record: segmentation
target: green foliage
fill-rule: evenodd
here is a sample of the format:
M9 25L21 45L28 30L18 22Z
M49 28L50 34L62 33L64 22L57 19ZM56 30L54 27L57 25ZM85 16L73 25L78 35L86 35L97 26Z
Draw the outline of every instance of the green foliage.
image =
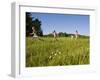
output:
M53 34L46 34L48 35L43 35L43 37L53 37Z
M27 12L26 13L26 36L30 36L30 33L32 33L32 27L34 26L36 33L38 36L43 36L43 32L41 28L41 21L39 19L32 17L31 13Z
M81 38L89 38L89 36L81 35L78 36Z
M35 18L37 19L33 20L33 25L36 31L36 34L39 36L43 36L43 32L41 28L41 21L38 20L40 19Z
M26 12L26 36L30 36L29 35L32 31L32 26L33 26L31 14L32 13Z
M91 63L89 61L89 38L81 38L74 40L76 39L71 39L67 37L60 37L56 39L58 40L53 39L55 38L49 37L42 37L39 39L32 39L31 37L27 37L26 40L26 67L47 66L55 66L70 65L80 65L87 64Z
M59 37L68 37L68 34L67 33L59 32Z

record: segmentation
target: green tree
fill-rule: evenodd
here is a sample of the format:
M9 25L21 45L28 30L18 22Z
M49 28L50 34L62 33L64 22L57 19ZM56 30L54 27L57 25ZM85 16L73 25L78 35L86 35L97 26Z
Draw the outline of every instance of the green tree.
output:
M43 36L43 32L41 28L41 21L40 20L36 18L36 20L33 16L32 18L32 14L30 12L26 12L26 36L30 36L30 33L32 33L32 27L34 26L36 33L38 36Z
M27 12L26 15L26 36L29 36L32 31L32 27L33 23L32 20L31 13Z
M59 32L59 36L62 37L68 37L68 34L64 32L63 34L63 32Z
M41 21L38 20L40 19L35 18L37 19L33 20L33 25L36 31L36 34L39 36L43 36L43 32L41 28Z

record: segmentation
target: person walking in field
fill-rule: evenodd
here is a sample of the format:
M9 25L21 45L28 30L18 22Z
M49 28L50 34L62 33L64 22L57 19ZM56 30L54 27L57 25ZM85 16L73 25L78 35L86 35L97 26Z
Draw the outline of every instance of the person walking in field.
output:
M53 34L54 40L57 40L57 34L55 30L54 29Z
M38 38L37 33L36 35L36 31L33 25L32 30L31 36L32 34L33 36L33 38Z
M79 36L79 34L77 30L76 29L75 38L76 40Z
M32 29L32 33L30 34L34 36L31 36L34 38L32 39L37 39L43 41L43 39L41 39L36 33L36 31L33 25Z
M75 36L71 35L71 39L75 38L73 37Z

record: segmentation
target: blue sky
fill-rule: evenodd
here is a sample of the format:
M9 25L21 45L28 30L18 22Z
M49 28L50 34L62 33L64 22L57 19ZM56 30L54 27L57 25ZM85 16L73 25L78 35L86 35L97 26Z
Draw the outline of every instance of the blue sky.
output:
M57 33L60 32L73 33L74 34L77 29L79 33L79 34L84 35L88 35L89 37L89 15L82 15L68 14L58 14L44 13L32 13L32 17L37 18L42 22L41 29L42 27L43 33L43 34L47 34L51 33L55 30Z

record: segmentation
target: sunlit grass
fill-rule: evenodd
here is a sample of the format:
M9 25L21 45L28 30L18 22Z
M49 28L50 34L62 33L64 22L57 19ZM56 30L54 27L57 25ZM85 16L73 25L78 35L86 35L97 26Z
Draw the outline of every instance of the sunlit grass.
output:
M56 39L58 40L54 40L54 38L49 38L51 37L45 38L43 37L39 39L32 39L31 37L27 37L26 40L26 67L30 67L43 66L56 66L61 65L59 66L66 65L74 65L89 64L89 39L87 38L81 38L74 40L76 39L71 39L67 37L60 37Z

